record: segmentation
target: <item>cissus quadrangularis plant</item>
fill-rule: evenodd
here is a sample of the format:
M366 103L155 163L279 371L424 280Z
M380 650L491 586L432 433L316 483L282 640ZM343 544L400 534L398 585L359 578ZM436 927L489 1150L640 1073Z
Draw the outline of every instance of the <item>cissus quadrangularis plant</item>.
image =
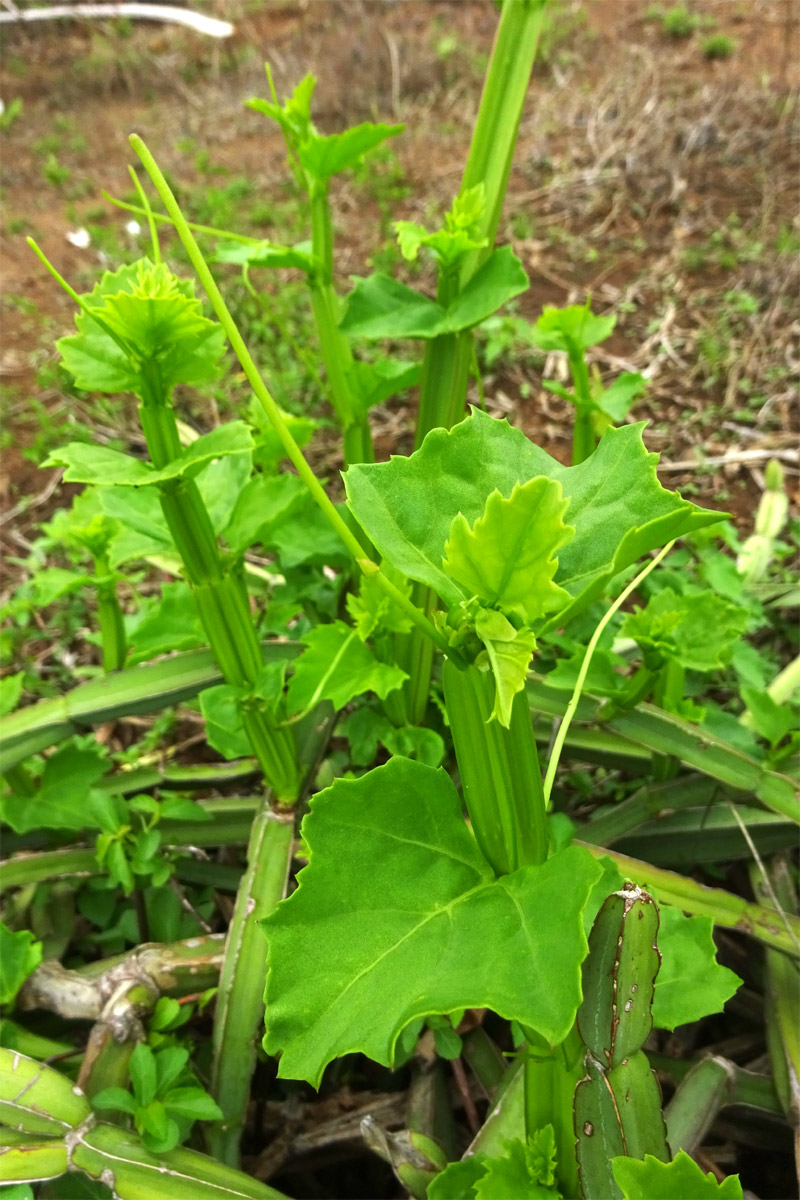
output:
M362 127L323 139L310 124L310 81L268 116L300 121L291 131L315 208L314 233L327 239L326 271L316 274L313 248L239 245L230 261L305 269L323 317L322 348L347 349L348 340L409 333L426 342L417 456L373 467L368 460L366 410L380 390L363 362L340 374L358 404L344 413L349 515L329 500L258 374L163 180L140 142L136 143L265 412L254 428L229 426L165 456L170 386L154 389L162 365L185 361L180 321L156 344L147 307L185 295L186 330L210 332L185 283L159 268L158 250L127 278L104 278L123 341L147 313L128 364L137 380L148 367L143 417L154 435L150 464L72 446L60 458L74 479L92 481L104 515L122 524L111 537L111 569L146 553L168 572L186 574L128 622L128 662L214 640L204 584L185 533L206 530L205 546L227 583L213 591L220 615L227 593L244 599L230 628L242 633L258 671L223 671L201 650L190 663L153 664L161 692L137 700L153 711L164 696L199 694L209 743L233 762L229 781L252 772L254 713L294 755L274 811L260 798L203 802L218 824L192 824L192 846L240 843L254 817L250 868L241 882L228 959L244 968L224 979L215 1038L217 1063L227 1067L225 1124L211 1138L217 1156L234 1160L264 974L263 944L255 923L283 892L295 808L315 757L303 753L303 734L315 727L323 745L339 710L369 690L377 699L350 711L340 728L351 744L350 767L369 764L379 741L397 757L366 776L342 779L313 798L303 831L311 857L296 893L269 918L268 1047L281 1054L280 1071L318 1081L328 1060L356 1048L387 1064L406 1056L423 1021L452 1032L464 1006L488 1007L514 1021L523 1125L503 1130L472 1195L578 1193L571 1106L582 1059L578 1010L595 1004L585 983L587 936L606 896L630 878L649 884L662 903L659 936L663 961L648 1010L663 1029L718 1009L737 982L715 962L710 923L753 924L762 940L791 951L792 929L772 925L769 910L638 861L569 843L569 826L548 816L553 777L568 721L577 710L606 725L606 746L631 763L630 745L692 765L734 788L750 787L785 819L794 812L784 776L667 711L650 710L613 687L608 704L575 691L542 781L539 754L548 732L532 728L530 705L542 704L537 655L575 629L582 671L595 645L583 653L589 611L644 554L715 519L660 488L637 427L608 431L593 454L588 438L573 468L564 468L503 422L476 413L461 423L474 323L527 285L520 263L493 242L526 75L542 5L534 1L504 6L498 65L486 94L514 73L516 86L482 106L469 168L441 230L398 223L404 256L433 252L440 272L435 300L383 276L356 283L344 323L336 328L326 193L330 172L392 127ZM247 614L256 637L286 628L274 612L262 613L257 570L242 557L257 542L274 551L280 569L335 564L327 593L307 577L296 646L256 646L239 619ZM61 706L10 724L16 752L50 745L107 712L121 712L144 683L133 671L110 676L105 694L77 689ZM671 1164L658 1157L624 1160L616 1182L627 1197L661 1187L703 1187L680 1156ZM667 595L635 627L650 667L658 670L687 651ZM592 439L626 414L634 383L605 398L576 377L579 417L590 417ZM427 708L430 675L391 643L412 633L441 677L447 722L429 730L409 721ZM18 867L17 880L36 881L65 859L60 850ZM444 1196L454 1176L463 1182L476 1154L430 1183L430 1196ZM132 803L118 802L103 837L119 844ZM50 757L50 809L74 746ZM277 811L284 820L275 857L263 853ZM440 770L448 724L455 753L453 776ZM190 773L162 767L150 774L151 787ZM354 561L364 574L358 592L344 597ZM422 1195L434 1171L422 1168L409 1186ZM676 671L656 697L671 710ZM568 314L544 315L542 329L569 325ZM95 340L103 329L99 311L81 330ZM108 765L89 760L91 793ZM99 867L94 856L78 849L70 862ZM408 674L413 705L395 703ZM553 687L542 711L564 712ZM298 474L273 471L284 451ZM194 781L227 778L218 764ZM572 337L575 363L590 342ZM265 447L270 420L278 459ZM752 711L763 728L765 713L754 696ZM385 386L407 377L387 372Z

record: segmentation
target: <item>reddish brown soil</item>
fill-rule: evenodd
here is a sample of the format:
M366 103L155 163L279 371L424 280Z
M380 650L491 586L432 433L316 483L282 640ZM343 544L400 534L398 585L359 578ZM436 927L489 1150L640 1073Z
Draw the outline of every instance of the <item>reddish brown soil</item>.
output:
M646 369L654 381L638 413L653 420L647 440L669 463L743 448L781 451L793 486L791 410L797 379L791 308L797 294L797 198L796 92L800 71L797 6L790 0L707 0L691 7L708 25L687 39L670 39L642 0L563 3L555 33L547 35L530 91L509 188L504 238L512 240L532 278L519 311L534 320L543 304L581 301L589 290L600 309L624 308L616 333L593 356L605 378L622 369ZM37 395L48 411L64 400L41 386L41 365L54 361L53 338L72 328L72 304L42 269L23 239L32 233L73 285L89 286L98 271L97 251L75 249L65 236L92 217L121 232L126 217L113 209L97 217L101 188L117 195L129 191L127 134L140 132L175 181L197 183L194 154L206 149L211 164L251 178L263 199L281 195L286 176L283 146L275 126L241 107L242 98L266 92L262 60L270 59L281 95L310 70L318 77L315 116L325 131L366 119L403 119L408 131L393 143L411 191L391 215L424 218L457 190L496 20L494 7L482 2L322 0L270 5L216 2L203 7L236 22L236 35L222 44L167 26L63 22L4 28L0 96L23 100L23 114L4 135L3 318L0 369L15 444L3 456L0 496L13 504L46 485L19 452L37 429L26 417L26 396ZM511 417L562 459L569 454L570 418L523 359L506 363L486 384L490 407ZM346 177L335 185L340 278L366 270L369 255L380 243L378 205ZM707 501L721 499L747 522L751 516L763 464L736 462L716 473L665 472L669 487L691 481ZM377 441L382 453L401 446L411 412L377 413ZM757 298L759 312L719 331L724 294L744 290ZM700 48L709 32L729 34L737 43L731 58L708 62ZM738 416L741 377L764 402L744 424ZM71 171L66 184L45 183L43 172L52 138L58 163ZM728 349L714 376L700 350L709 332ZM794 253L777 253L779 230L792 234ZM35 305L33 315L19 312L19 297ZM196 146L190 154L177 145L190 137Z

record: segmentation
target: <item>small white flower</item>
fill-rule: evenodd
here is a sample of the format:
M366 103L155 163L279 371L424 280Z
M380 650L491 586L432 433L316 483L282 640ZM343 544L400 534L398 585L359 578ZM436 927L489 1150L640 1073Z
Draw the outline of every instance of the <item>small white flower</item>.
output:
M66 239L69 243L77 248L86 249L90 245L91 239L89 232L84 228L80 228L66 233Z
M141 232L141 226L139 222L133 219L132 219L126 223L125 228L126 232L132 237L138 236Z

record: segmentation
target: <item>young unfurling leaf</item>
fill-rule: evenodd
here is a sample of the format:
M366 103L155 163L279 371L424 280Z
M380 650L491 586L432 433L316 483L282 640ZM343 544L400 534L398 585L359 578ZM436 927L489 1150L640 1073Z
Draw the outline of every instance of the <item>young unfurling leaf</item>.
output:
M541 476L515 486L506 500L496 488L488 497L484 511L471 528L461 512L454 518L444 550L443 569L471 595L529 624L542 615L570 602L568 593L552 581L558 568L557 550L573 538L574 529L562 520L570 502L562 498L561 484Z
M217 377L225 342L222 328L204 316L191 281L178 279L162 264L155 265L145 258L112 274L107 272L91 292L82 297L84 308L76 317L78 333L61 339L56 343L66 366L82 389L105 392L132 391L143 400L150 386L148 371L157 370L160 386L167 393L178 383L197 385Z

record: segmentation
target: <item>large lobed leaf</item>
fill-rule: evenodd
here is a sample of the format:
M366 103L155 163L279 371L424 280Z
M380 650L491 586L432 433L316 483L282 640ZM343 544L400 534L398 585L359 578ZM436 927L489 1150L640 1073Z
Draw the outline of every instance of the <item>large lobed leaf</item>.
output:
M264 922L269 945L265 1049L280 1054L280 1076L306 1079L318 1087L325 1065L335 1057L359 1050L382 1064L391 1065L399 1035L415 1019L468 1007L486 1007L531 1026L550 1042L562 1041L571 1027L580 999L580 963L587 949L581 913L601 869L582 849L571 847L539 865L496 879L462 818L459 797L448 775L407 759L396 758L357 780L340 781L314 798L302 828L311 859L300 875L298 890Z
M483 515L489 495L495 490L508 497L516 486L540 476L559 482L569 503L566 517L577 533L559 552L559 567L554 580L572 596L569 613L591 601L612 577L642 555L676 537L719 520L724 514L699 508L662 487L656 477L656 456L647 452L642 441L642 424L607 430L593 455L575 467L564 467L509 424L477 411L449 431L438 429L428 434L421 448L408 458L393 457L387 463L351 465L344 477L350 509L381 554L407 576L431 586L449 606L468 598L467 592L441 565L453 520L460 512L470 525ZM560 625L566 614L556 617Z

